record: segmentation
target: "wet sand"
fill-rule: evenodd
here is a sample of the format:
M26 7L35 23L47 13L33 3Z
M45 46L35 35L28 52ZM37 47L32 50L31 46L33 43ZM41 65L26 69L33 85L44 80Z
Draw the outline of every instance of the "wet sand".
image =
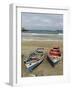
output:
M22 77L26 77L39 76L48 76L59 75L63 75L63 58L58 64L57 63L55 67L52 67L50 63L48 62L46 58L44 58L44 61L37 67L31 72L28 71L25 66L22 59L21 60L22 63L21 64L22 68L21 66L21 73L22 71L21 75ZM42 47L43 47L46 53L52 48L57 46L60 47L62 54L63 52L63 41L62 40L58 41L25 41L27 40L23 41L22 39L21 46L21 54L25 56L26 57L37 48Z

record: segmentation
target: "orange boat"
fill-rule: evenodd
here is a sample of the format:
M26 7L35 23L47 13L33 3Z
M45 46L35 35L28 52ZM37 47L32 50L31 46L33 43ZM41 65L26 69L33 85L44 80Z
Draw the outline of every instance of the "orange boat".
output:
M47 56L48 60L51 64L52 66L56 66L54 65L59 62L62 58L61 52L59 47L55 47L53 48L49 51L49 52Z

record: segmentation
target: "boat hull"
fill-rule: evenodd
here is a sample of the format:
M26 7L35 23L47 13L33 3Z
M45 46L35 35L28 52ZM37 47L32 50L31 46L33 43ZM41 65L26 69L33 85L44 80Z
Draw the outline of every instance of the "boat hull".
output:
M25 64L28 71L33 72L31 71L43 62L43 60L39 60L41 61L38 61L32 65L29 65Z
M61 62L62 57L60 57L53 59L49 56L47 56L47 58L48 62L52 65L53 68L60 60Z

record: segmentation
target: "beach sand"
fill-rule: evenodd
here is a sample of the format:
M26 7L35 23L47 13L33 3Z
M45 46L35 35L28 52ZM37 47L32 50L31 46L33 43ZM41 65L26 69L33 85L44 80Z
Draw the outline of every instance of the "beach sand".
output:
M41 76L50 76L59 75L63 75L63 57L62 59L58 64L57 63L55 67L52 67L50 63L46 60L46 57L43 62L31 72L28 71L25 66L23 62L23 59L21 59L21 75L22 77L26 77ZM50 49L54 47L58 47L56 46L60 47L62 54L63 52L63 41L62 40L58 41L28 41L24 40L26 41L22 40L21 43L21 55L24 55L26 57L32 52L36 49L40 47L44 48L44 49L46 53L49 52Z

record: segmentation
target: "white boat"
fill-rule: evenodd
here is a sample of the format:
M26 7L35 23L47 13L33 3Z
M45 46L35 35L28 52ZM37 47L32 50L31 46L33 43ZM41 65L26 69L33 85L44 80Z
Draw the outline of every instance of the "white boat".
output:
M30 54L27 60L26 58L26 61L24 61L26 68L30 71L31 71L40 64L43 60L43 56L42 56L39 54L35 52L34 52Z
M28 70L31 71L40 64L43 60L33 61L33 60L28 62L27 61L25 65Z

